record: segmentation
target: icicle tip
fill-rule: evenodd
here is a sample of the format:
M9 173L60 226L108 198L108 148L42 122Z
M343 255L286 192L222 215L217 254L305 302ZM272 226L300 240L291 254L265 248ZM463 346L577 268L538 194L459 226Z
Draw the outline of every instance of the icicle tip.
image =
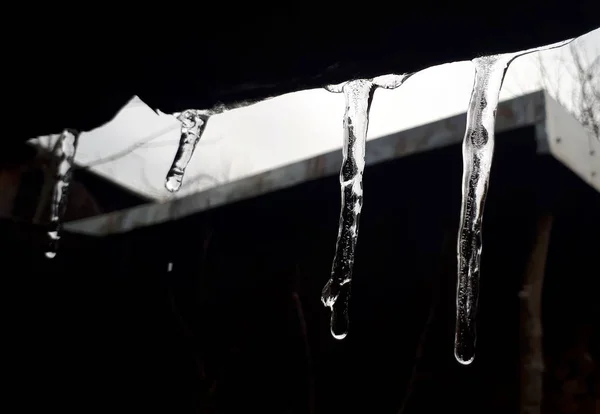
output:
M474 360L475 359L474 355L472 356L468 359L464 359L461 357L455 352L454 354L456 361L462 365L467 366L471 364Z
M182 184L182 177L177 175L168 175L165 181L165 188L169 191L173 193L178 191L180 188Z
M345 339L348 333L349 332L344 332L340 334L336 333L332 328L331 330L331 334L333 338L337 340L341 340Z

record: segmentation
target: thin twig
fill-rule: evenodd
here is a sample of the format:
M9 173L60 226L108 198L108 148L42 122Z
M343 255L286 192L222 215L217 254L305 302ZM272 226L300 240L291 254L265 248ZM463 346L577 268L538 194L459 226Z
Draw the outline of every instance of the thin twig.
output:
M446 231L442 245L442 260L439 268L437 272L438 277L432 281L433 285L431 295L431 302L427 319L424 324L416 348L413 366L405 394L398 411L398 414L404 414L406 408L414 390L418 374L418 369L422 360L427 339L428 334L435 319L436 310L440 301L442 278L445 274L445 271L449 265L447 258L449 258L452 250L453 244L452 232Z
M134 151L145 146L149 142L177 128L179 128L180 124L173 124L159 131L149 135L139 140L135 143L129 146L124 149L113 154L99 159L85 165L77 166L76 169L88 169L103 164L114 161L128 155Z
M418 372L418 368L420 364L423 355L427 337L435 317L437 303L437 299L432 302L430 307L429 314L419 338L410 379L407 388L406 392L397 414L403 414L405 410L409 400L412 395Z
M542 334L542 317L541 313L545 268L552 230L553 218L552 214L543 214L538 219L536 237L532 246L524 278L523 287L519 294L521 305L520 315L521 319L521 392L520 413L525 414L537 414L541 413L543 401L543 383L544 363Z
M313 372L313 367L307 328L306 322L303 310L302 302L300 298L299 292L301 288L301 277L299 264L296 264L296 269L294 274L292 290L292 300L295 307L304 346L307 372L308 382L308 389L307 404L308 414L313 414L315 411L315 384Z
M314 380L312 372L312 361L309 342L308 340L306 324L303 310L300 298L297 292L293 292L292 297L296 310L304 345L308 374L308 414L314 414Z
M204 362L200 357L195 350L194 343L195 335L193 331L189 326L179 311L176 302L174 294L171 288L167 289L172 312L176 319L178 325L184 337L188 339L191 343L192 354L197 366L200 379L204 380L206 379L206 375L204 367Z

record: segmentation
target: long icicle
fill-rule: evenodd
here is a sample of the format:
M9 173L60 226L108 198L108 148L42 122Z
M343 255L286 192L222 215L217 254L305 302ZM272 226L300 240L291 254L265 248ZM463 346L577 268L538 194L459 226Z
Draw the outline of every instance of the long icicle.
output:
M357 80L348 82L341 87L345 96L346 106L344 117L343 158L340 174L341 194L341 209L336 249L332 267L331 277L322 291L322 303L331 309L331 332L334 338L343 339L348 333L348 303L349 299L355 248L358 235L358 227L363 198L362 178L365 162L366 139L368 126L368 112L374 89L372 80Z
M468 365L473 360L476 337L475 326L479 284L480 259L482 246L481 236L483 212L494 148L494 121L500 90L507 66L506 61L497 55L472 60L475 66L475 79L467 115L467 125L463 145L463 173L461 217L459 230L458 255L457 314L455 337L455 356L458 362Z
M457 245L458 273L456 305L456 321L454 354L457 361L465 366L474 361L476 341L476 317L478 304L481 254L482 250L482 231L483 211L488 187L494 147L494 135L496 111L499 99L499 95L506 72L511 62L517 57L530 53L563 46L572 40L568 40L550 45L510 54L496 55L477 58L472 61L475 67L475 78L467 115L467 123L462 147L463 159L462 199L459 233Z
M49 247L45 254L47 258L51 259L56 256L63 219L65 213L68 200L68 192L72 177L72 169L80 132L66 128L58 138L57 152L54 154L58 159L58 164L56 174L55 182L52 195L50 225L48 232L50 243Z
M178 149L173 162L170 168L165 181L165 187L171 192L175 192L180 189L186 169L190 161L196 147L205 129L210 116L198 110L187 110L179 114L178 118L181 122L181 134Z
M358 236L359 219L363 202L363 187L362 180L365 164L366 139L368 128L370 106L376 86L392 89L399 87L408 76L402 75L387 75L372 80L368 79L361 79L327 87L330 92L344 92L346 105L344 117L343 156L342 166L340 172L341 196L341 209L335 255L330 278L323 289L321 298L324 305L331 309L331 323L330 327L333 338L342 339L347 336L349 323L348 309L355 250Z

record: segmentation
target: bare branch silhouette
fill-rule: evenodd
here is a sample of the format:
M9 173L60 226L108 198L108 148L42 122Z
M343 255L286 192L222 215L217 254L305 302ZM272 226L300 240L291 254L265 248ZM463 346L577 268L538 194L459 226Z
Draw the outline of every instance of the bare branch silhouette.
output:
M134 151L147 145L151 141L175 129L179 128L179 124L172 124L135 142L135 143L113 154L99 159L85 165L76 167L76 168L81 169L86 169L94 167L111 162L115 161L128 155Z
M557 68L564 68L576 85L566 103L560 94L561 84L560 79L551 79L547 62L540 56L538 60L542 86L547 90L564 106L570 109L572 113L581 124L593 133L596 138L600 140L600 54L592 60L586 59L582 50L577 44L571 43L568 48L568 56L560 55L554 62Z
M196 174L189 178L185 178L180 190L187 190L186 192L202 191L208 187L213 187L228 182L231 177L231 172L233 164L233 159L230 158L226 160L225 168L221 169L219 175L215 176L204 172ZM168 195L165 199L172 199L177 197L176 193ZM208 186L202 186L203 183L208 183Z

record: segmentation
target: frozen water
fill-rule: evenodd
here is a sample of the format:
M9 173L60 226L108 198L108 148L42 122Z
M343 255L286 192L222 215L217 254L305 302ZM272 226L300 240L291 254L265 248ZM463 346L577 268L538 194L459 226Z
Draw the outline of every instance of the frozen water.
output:
M196 146L200 139L210 116L198 110L187 110L176 116L181 122L181 135L179 145L174 160L165 180L165 187L171 192L175 192L180 189L186 169L192 156Z
M343 159L340 175L341 193L341 210L337 242L331 277L323 289L322 296L323 304L331 309L331 333L337 339L342 339L347 335L348 327L348 303L356 243L358 235L358 226L363 199L362 178L365 162L366 137L368 126L368 113L373 91L373 83L369 80L354 80L343 85L342 90L345 96L346 106L343 122L344 126Z
M47 258L51 259L56 256L62 223L68 199L68 192L72 176L72 172L73 162L77 147L79 132L67 129L59 136L55 155L58 161L55 184L53 189L51 205L50 228L47 234L50 241L50 245L48 251L44 254Z
M348 309L355 250L358 236L359 220L363 202L363 187L362 180L365 163L366 140L368 128L370 106L375 88L379 85L372 80L366 79L357 79L342 84L329 86L326 89L332 92L344 92L346 105L343 123L343 159L340 174L341 196L341 208L336 249L332 267L331 276L322 291L322 303L331 310L331 332L334 338L343 339L347 335L349 322ZM400 85L407 76L401 75L390 75L378 81L385 87L391 89Z
M518 56L537 51L562 46L570 41L565 41L542 47L510 54L488 56L477 58L472 61L475 67L475 78L467 114L467 124L462 148L463 160L462 203L457 248L458 270L456 323L454 352L456 360L461 364L468 365L475 359L476 331L475 326L478 303L480 274L480 264L482 249L482 229L483 213L493 155L495 119L501 86L509 65Z

